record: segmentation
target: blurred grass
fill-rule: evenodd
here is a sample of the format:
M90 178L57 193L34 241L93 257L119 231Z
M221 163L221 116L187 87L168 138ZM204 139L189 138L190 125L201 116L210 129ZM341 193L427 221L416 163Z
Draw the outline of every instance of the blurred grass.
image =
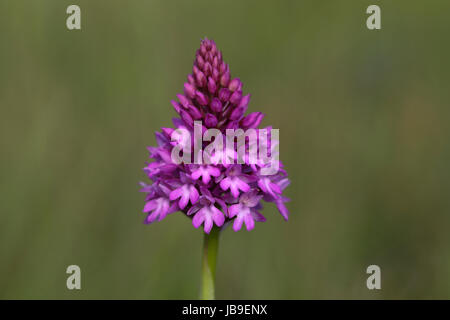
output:
M169 102L181 89L202 36L215 39L233 73L244 81L244 91L252 93L251 109L266 113L265 123L281 130L281 156L293 182L286 192L292 198L290 222L285 223L272 205L264 208L268 223L260 224L251 233L228 230L222 236L219 252L217 296L224 299L377 298L450 298L449 173L450 154L449 97L450 47L447 39L450 29L448 1L179 1L24 1L0 0L0 162L0 298L136 298L141 299L194 298L198 296L202 234L180 214L170 215L164 222L148 226L142 224L143 195L138 192L137 182L145 178L141 170L147 157L146 146L155 144L154 131L169 124L174 114ZM376 2L382 9L382 31L369 31L365 26L365 8ZM65 26L66 7L75 2L82 10L82 31L68 31ZM382 291L367 291L365 268L372 263L382 268ZM76 292L65 289L67 265L78 264L82 271L82 290Z

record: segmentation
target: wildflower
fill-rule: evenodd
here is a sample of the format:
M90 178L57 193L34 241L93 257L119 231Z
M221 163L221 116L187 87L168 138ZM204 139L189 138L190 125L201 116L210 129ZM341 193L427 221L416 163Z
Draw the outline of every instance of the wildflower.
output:
M180 199L178 203L180 209L183 210L187 206L190 201L193 206L199 198L199 194L193 182L188 179L185 174L181 173L181 181L182 185L172 191L169 196L169 199L172 200Z
M237 231L241 229L243 222L245 222L246 227L249 231L253 229L256 221L265 222L266 218L256 210L262 207L259 206L262 195L258 195L258 190L254 189L244 194L240 197L238 205L237 203L229 207L229 214L230 218L236 217L233 224L233 230Z
M195 139L184 139L178 130L185 130L193 136L196 121L202 121L202 130L215 129L224 134L229 129L255 130L255 135L260 131L259 127L264 116L261 112L252 112L246 115L251 96L244 93L241 79L231 77L230 67L223 60L222 54L212 40L204 39L196 53L193 69L183 86L183 92L176 95L177 100L170 101L178 117L173 119L173 127L163 127L156 135L157 147L148 147L149 157L153 160L144 167L144 171L153 184L149 185L143 184L142 192L147 194L143 211L147 214L145 224L163 220L168 214L178 211L192 219L192 223L195 228L202 226L205 233L210 233L214 226L221 228L229 223L233 223L233 230L238 231L245 224L247 230L252 230L257 222L265 222L265 217L260 213L263 201L275 203L281 215L287 220L289 213L285 204L289 199L283 196L283 191L289 183L288 176L280 161L278 172L266 176L262 172L268 165L261 159L251 164L248 157L239 162L238 152L226 145L225 141L221 144L222 148L202 153L212 162L198 164L176 163L172 161L171 154L175 146L181 145L192 151ZM274 139L266 139L262 141L264 148L274 154L274 147L278 142ZM240 146L240 151L247 152L254 146ZM191 159L191 154L186 154L187 159Z
M229 189L234 198L239 198L240 189L242 192L246 192L250 190L250 186L247 184L245 175L242 174L240 165L236 165L227 170L226 177L220 181L220 187L225 191Z
M208 184L211 179L211 176L217 177L220 176L220 171L218 168L211 165L207 165L205 166L199 166L195 169L194 170L191 175L192 179L197 180L201 177L202 177L202 181L204 184Z
M218 227L222 227L225 221L225 215L227 211L226 206L223 201L212 196L211 192L209 190L202 188L202 196L201 196L198 204L193 206L188 210L187 214L190 215L195 214L192 220L193 225L197 228L204 223L204 230L208 235L215 223ZM225 214L221 211L215 206L216 202L223 205L222 206L225 210Z

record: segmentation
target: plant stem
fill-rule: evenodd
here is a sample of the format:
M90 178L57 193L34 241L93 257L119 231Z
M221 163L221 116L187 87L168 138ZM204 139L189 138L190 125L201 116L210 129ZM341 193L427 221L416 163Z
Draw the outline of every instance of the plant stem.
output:
M219 239L220 229L214 226L209 234L204 234L203 254L202 263L202 277L201 294L200 299L205 300L215 300L215 281L216 265L218 246Z

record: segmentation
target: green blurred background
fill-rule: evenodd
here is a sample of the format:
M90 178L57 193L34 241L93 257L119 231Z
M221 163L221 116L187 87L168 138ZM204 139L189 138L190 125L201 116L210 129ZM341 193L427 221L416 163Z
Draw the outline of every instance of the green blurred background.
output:
M450 89L449 1L331 1L106 1L46 1L0 0L0 298L113 299L196 299L199 294L202 235L182 214L173 214L160 223L144 226L143 198L137 183L146 179L141 169L148 157L146 146L155 144L154 131L169 125L174 114L170 102L181 90L202 37L215 39L234 75L244 80L244 91L253 94L249 110L265 112L264 124L280 128L281 154L293 184L288 188L290 220L286 223L271 204L264 209L268 223L258 224L252 232L226 230L221 237L217 276L217 299L450 298L450 182L449 112ZM66 7L72 3L81 6L82 31L66 30ZM382 30L370 32L366 27L366 8L371 4L381 5ZM381 267L383 289L370 291L366 288L366 268L373 263ZM66 266L78 264L82 271L82 291L66 289Z

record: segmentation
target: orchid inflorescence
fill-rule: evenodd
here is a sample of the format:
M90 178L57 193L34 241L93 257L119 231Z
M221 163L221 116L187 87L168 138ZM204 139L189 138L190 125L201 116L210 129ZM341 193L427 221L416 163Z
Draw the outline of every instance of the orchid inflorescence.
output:
M144 171L153 184L149 185L142 183L141 191L146 193L145 204L143 211L147 216L145 220L147 224L163 220L168 214L179 211L191 218L195 229L203 224L204 232L209 233L214 226L223 227L232 221L234 231L239 231L244 223L247 230L252 230L257 222L262 222L267 219L261 214L262 200L275 203L283 218L287 220L289 213L285 205L289 199L283 196L283 191L289 184L289 180L281 162L277 159L277 172L269 175L262 173L269 163L259 160L251 162L248 156L240 157L235 149L228 146L208 152L204 151L204 157L211 161L196 163L180 163L173 160L173 149L182 142L177 133L183 130L194 134L194 127L200 123L202 133L209 129L215 129L223 133L231 129L254 130L257 134L272 128L258 129L264 115L260 112L253 112L245 115L250 99L250 95L243 95L243 85L239 78L231 78L229 66L222 60L222 53L218 50L214 41L205 38L197 51L192 74L188 75L184 88L184 94L177 94L178 101L171 102L179 117L173 119L174 128L163 127L160 132L156 132L157 147L148 147L152 162L146 164ZM265 139L257 138L259 145L264 144L264 150L268 150L273 154L279 141ZM184 141L190 147L196 142L190 138ZM248 154L250 144L242 146Z

